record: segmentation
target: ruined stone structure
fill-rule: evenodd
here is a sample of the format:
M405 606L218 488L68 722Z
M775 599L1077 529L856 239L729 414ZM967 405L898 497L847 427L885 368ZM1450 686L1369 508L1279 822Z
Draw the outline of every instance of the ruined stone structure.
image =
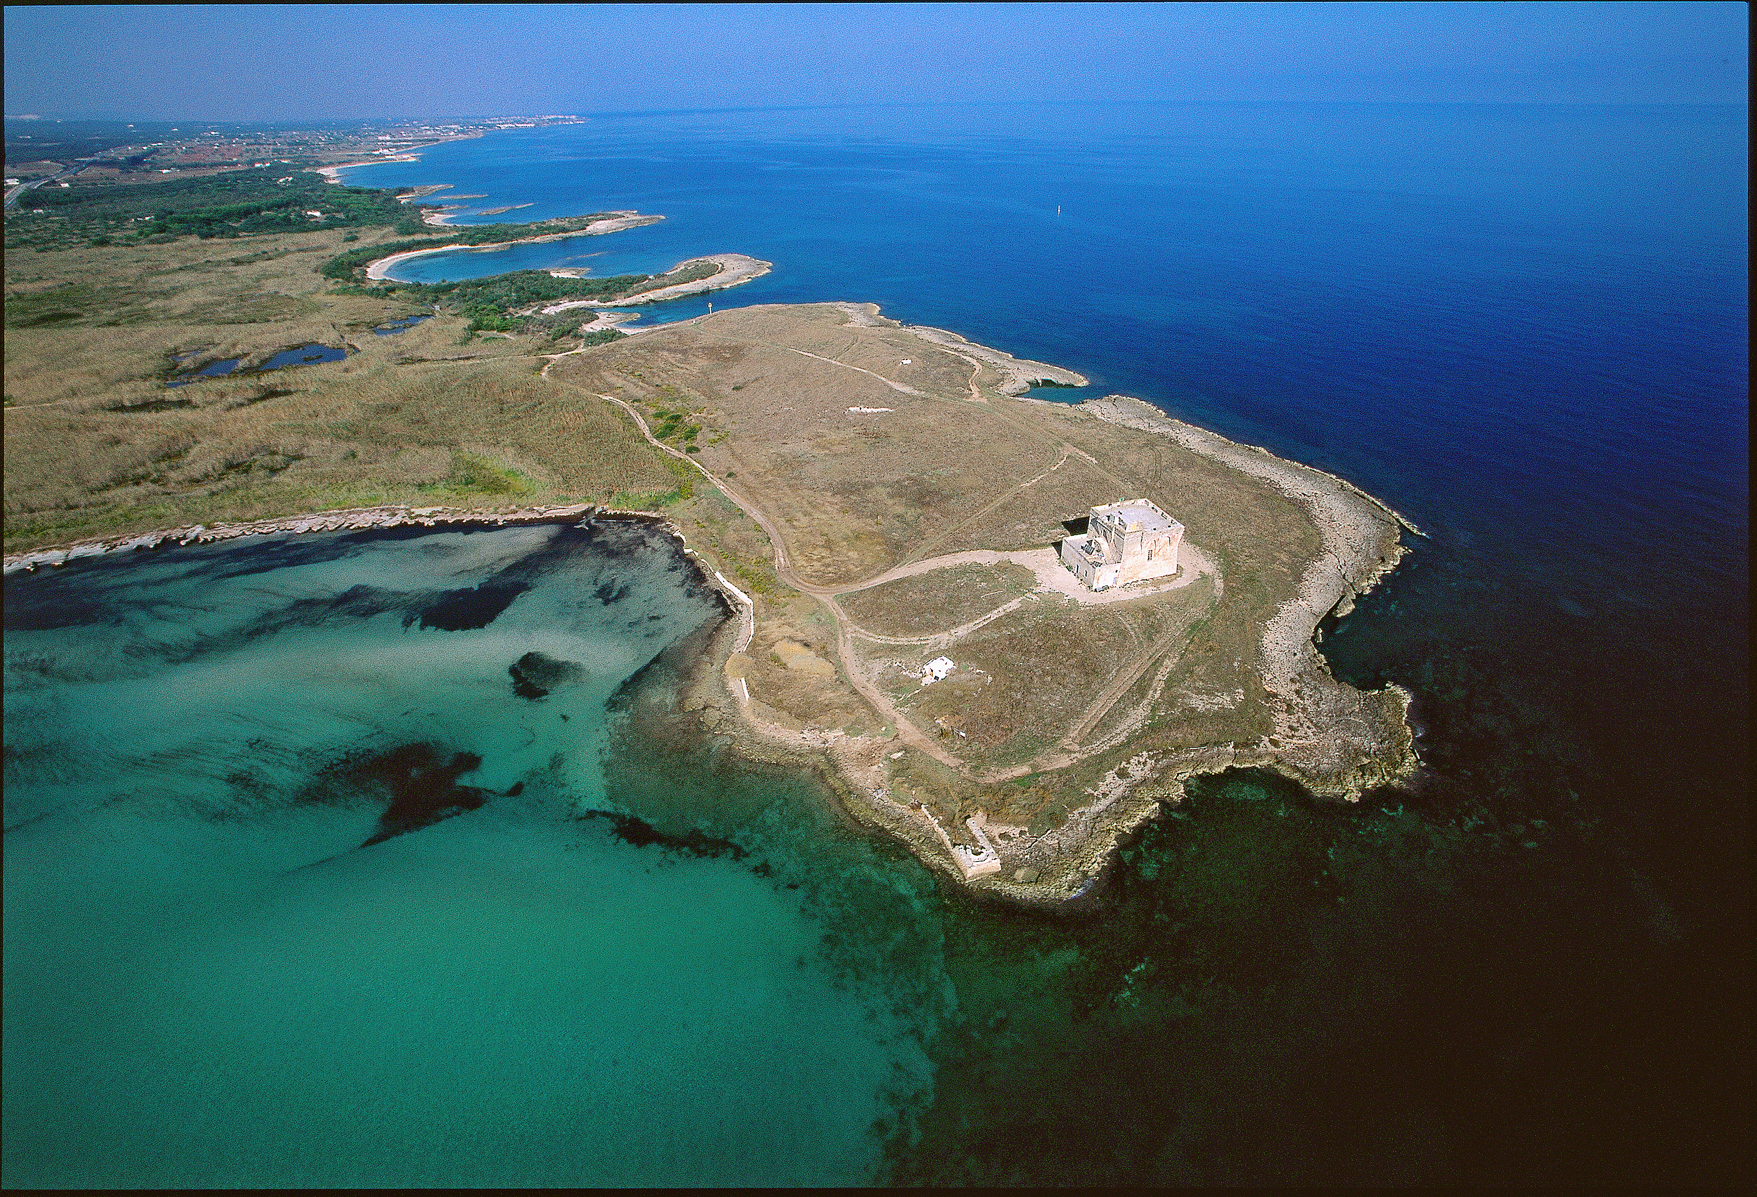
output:
M1177 555L1185 527L1144 497L1091 508L1086 533L1063 540L1060 550L1061 560L1086 586L1096 591L1171 575L1177 571Z

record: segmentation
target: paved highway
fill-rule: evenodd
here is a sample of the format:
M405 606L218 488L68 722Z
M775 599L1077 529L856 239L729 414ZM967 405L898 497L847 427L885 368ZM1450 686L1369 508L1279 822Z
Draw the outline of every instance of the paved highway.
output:
M23 192L75 175L92 163L99 160L100 156L76 160L74 164L65 168L53 175L29 182L19 184L6 190L4 200L4 208L11 208Z

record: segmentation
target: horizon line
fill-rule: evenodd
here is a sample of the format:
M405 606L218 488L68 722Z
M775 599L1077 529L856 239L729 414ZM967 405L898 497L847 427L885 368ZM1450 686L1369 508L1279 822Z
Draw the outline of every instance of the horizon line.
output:
M1750 100L1571 100L1563 101L1406 99L1386 100L1250 99L1157 99L945 101L868 101L798 105L745 105L648 109L599 109L570 114L522 113L346 116L224 117L24 113L0 115L0 121L26 123L192 123L240 125L409 121L485 121L550 116L587 120L592 118L735 113L825 111L860 109L1103 107L1236 106L1298 105L1339 107L1388 106L1559 107L1707 107L1750 108Z

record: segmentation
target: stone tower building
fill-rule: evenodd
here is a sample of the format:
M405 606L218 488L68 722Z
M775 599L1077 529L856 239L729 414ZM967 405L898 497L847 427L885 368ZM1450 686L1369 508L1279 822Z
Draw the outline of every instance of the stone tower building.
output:
M1184 527L1149 500L1137 499L1090 508L1087 533L1063 540L1060 552L1063 563L1087 586L1095 591L1175 574Z

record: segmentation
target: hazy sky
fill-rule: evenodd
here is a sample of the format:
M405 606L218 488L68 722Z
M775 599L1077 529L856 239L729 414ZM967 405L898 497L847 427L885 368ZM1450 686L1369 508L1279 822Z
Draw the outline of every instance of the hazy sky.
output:
M881 102L1163 100L1326 100L1578 102L1745 102L1748 12L1741 2L1658 3L653 5L485 6L422 5L21 7L4 11L5 113L138 119L248 120L554 113Z

